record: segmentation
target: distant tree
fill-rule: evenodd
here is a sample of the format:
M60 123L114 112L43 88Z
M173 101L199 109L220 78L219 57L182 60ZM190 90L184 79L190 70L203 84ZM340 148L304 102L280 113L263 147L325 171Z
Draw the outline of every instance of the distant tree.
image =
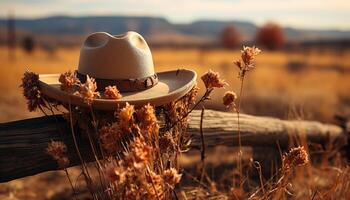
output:
M284 33L283 32L282 28L278 25L274 23L268 23L263 26L260 29L257 33L256 37L256 41L260 44L264 46L266 48L271 50L280 48L284 45L285 41Z
M240 36L238 32L234 26L231 25L224 28L221 34L221 42L224 47L229 48L233 48L237 46L239 44L240 40Z
M29 36L26 36L22 41L22 47L27 53L31 53L34 50L35 46L35 42L33 38Z

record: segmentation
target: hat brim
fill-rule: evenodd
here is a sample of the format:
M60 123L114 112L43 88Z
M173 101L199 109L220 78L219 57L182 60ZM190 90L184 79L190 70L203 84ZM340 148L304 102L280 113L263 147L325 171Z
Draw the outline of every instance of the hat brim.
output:
M158 84L148 89L142 91L121 93L122 98L116 100L104 98L103 92L100 98L93 99L92 105L95 109L104 110L115 110L119 105L123 105L128 102L130 104L137 106L141 106L149 103L154 106L164 105L182 97L190 91L196 83L197 74L194 71L182 69L171 71L161 72L157 73L159 81ZM60 89L59 78L60 74L40 74L39 79L41 92L45 95L60 102L84 107L89 106L84 101L82 97L66 92Z

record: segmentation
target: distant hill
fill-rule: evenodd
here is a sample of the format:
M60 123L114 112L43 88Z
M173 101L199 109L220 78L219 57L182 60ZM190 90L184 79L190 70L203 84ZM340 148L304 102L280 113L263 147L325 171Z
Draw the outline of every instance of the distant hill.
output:
M258 28L255 24L249 22L235 21L216 21L212 20L202 21L197 21L187 24L177 24L171 23L164 18L157 17L111 16L91 16L79 17L57 16L34 19L16 19L16 26L20 35L31 34L47 40L59 40L62 42L68 41L69 37L71 42L80 43L83 38L89 33L99 31L105 31L114 34L119 34L131 30L137 31L143 35L152 43L215 43L224 27L230 25L234 25L240 33L244 41L252 41ZM315 40L322 39L326 40L341 39L350 39L350 31L326 30L305 30L290 28L283 28L288 40L296 41ZM5 32L6 24L6 19L0 19L0 34Z

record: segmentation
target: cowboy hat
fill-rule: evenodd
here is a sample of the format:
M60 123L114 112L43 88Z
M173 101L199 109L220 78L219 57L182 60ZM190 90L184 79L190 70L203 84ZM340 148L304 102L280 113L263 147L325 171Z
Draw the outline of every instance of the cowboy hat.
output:
M190 91L196 83L196 74L194 71L185 69L155 73L153 61L151 52L146 42L140 34L131 31L121 35L113 35L103 32L94 33L88 36L82 45L80 53L79 64L75 74L83 84L89 76L95 79L98 91L100 91L101 96L94 99L91 104L94 108L102 110L111 110L116 108L118 104L122 104L129 103L138 106L149 103L155 106L164 105L180 98ZM43 94L58 101L80 106L87 106L87 104L81 96L62 90L59 80L60 74L40 74L39 79L40 87ZM107 99L102 91L108 86L116 86L120 92L122 98L116 99Z

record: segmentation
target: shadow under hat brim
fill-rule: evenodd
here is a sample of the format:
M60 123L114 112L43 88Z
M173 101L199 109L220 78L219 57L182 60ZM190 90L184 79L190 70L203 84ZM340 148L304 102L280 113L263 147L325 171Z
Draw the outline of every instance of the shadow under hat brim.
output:
M105 98L103 93L101 91L101 97L93 100L92 105L95 109L104 110L112 110L116 109L118 105L123 105L127 102L130 104L137 106L141 106L149 103L154 106L164 105L182 97L190 91L196 83L197 74L194 71L182 69L171 71L161 72L157 73L159 81L158 84L146 90L134 92L125 92L121 93L122 97L118 100ZM61 90L59 81L58 81L60 74L40 74L39 79L41 92L45 95L60 102L78 106L88 107L87 106L82 97Z

